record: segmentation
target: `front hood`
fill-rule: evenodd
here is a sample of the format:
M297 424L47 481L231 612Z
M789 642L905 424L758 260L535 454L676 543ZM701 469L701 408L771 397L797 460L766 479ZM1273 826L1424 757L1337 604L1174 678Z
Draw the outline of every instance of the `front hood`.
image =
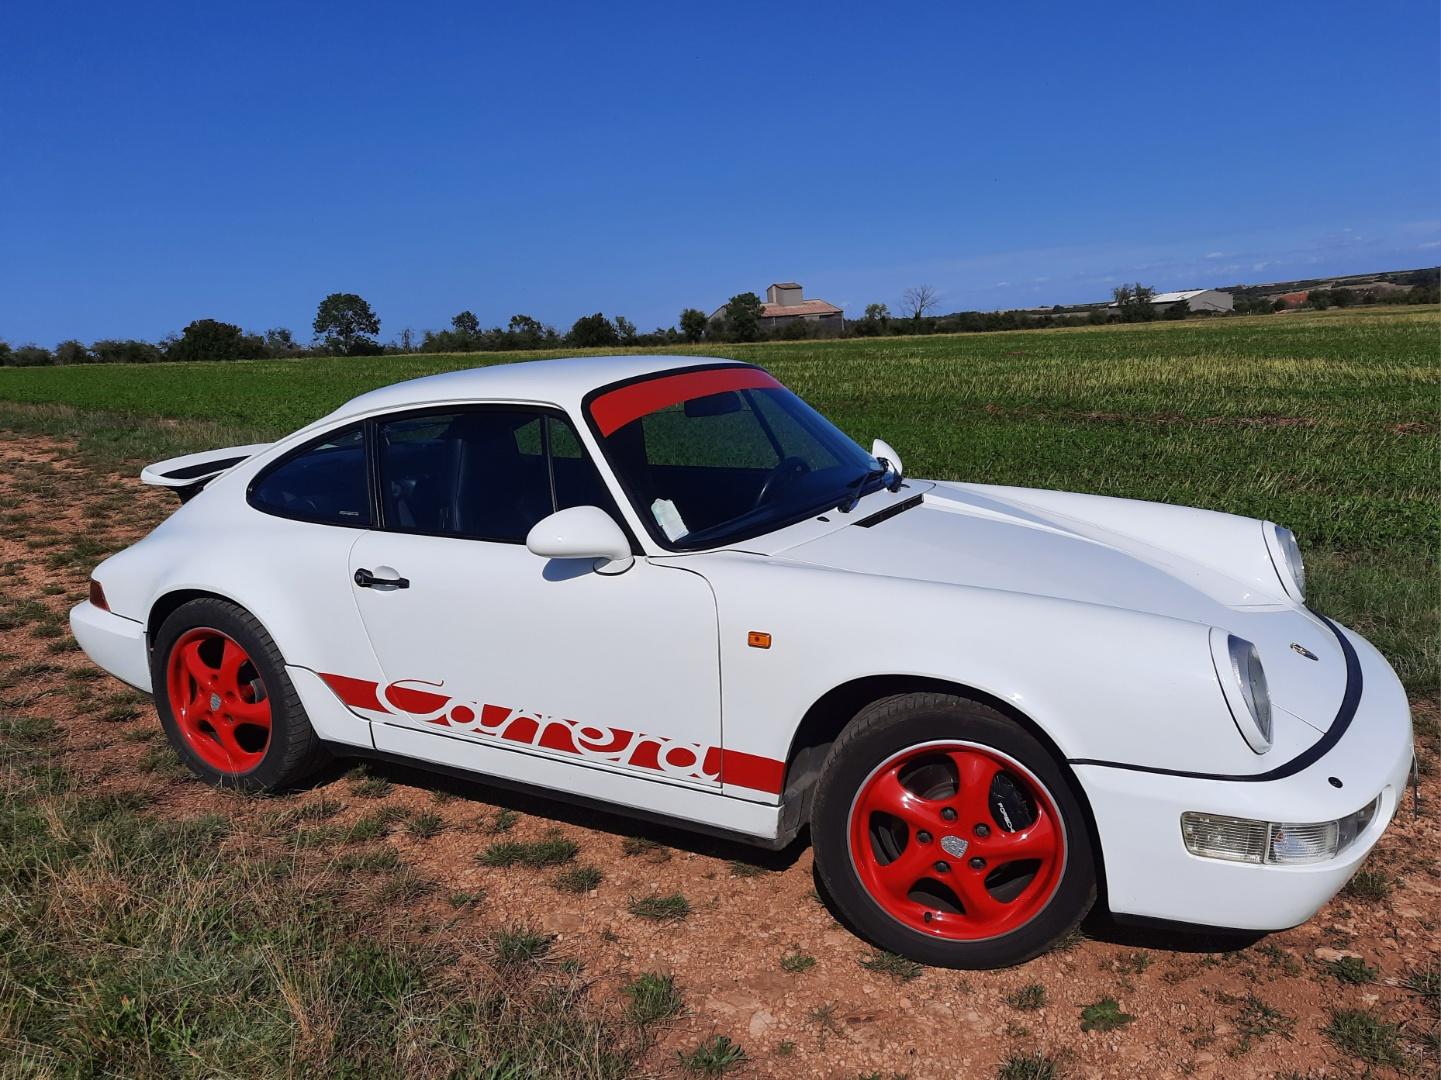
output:
M1345 658L1332 632L1318 617L1292 604L1258 594L1252 583L1120 531L1046 509L1029 502L964 485L937 485L924 493L918 505L875 522L851 524L770 554L779 559L839 570L1028 594L1119 608L1221 627L1255 643L1265 663L1274 703L1322 731L1330 723L1345 688ZM1291 647L1297 643L1319 658L1313 661Z

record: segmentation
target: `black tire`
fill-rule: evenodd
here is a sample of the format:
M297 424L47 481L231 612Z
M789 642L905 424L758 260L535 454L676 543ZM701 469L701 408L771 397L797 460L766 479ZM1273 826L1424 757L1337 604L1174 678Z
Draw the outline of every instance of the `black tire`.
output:
M1089 825L1066 773L1049 752L1018 723L994 709L968 699L937 693L910 693L885 698L864 708L835 741L821 769L811 819L816 871L823 888L852 928L881 948L932 966L984 969L1020 964L1041 954L1082 920L1096 899L1096 865ZM1024 778L1030 790L1038 783L1053 805L1064 837L1063 858L1056 858L1052 891L1027 921L998 935L959 941L914 929L903 921L904 902L893 915L868 891L852 857L850 816L872 774L899 755L932 742L966 743L1023 766L1007 774ZM925 848L919 854L944 856L939 849ZM908 831L903 846L915 842Z
M161 723L171 744L195 775L209 784L258 793L294 787L317 771L330 758L310 723L293 684L286 673L284 659L267 631L251 613L232 603L214 598L201 598L185 603L164 620L151 647L151 670L153 695ZM199 631L217 632L242 647L262 683L270 715L269 737L259 762L242 770L221 770L205 760L190 743L180 727L168 688L171 654L180 640Z

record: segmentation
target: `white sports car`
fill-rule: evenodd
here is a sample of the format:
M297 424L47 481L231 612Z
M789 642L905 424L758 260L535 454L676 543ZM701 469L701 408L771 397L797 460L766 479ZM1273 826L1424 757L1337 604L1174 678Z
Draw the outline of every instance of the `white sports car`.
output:
M154 696L167 736L206 781L264 791L298 783L330 754L399 757L780 847L808 827L820 881L850 925L877 945L931 964L984 968L1028 960L1077 923L1100 893L1115 915L1259 931L1302 923L1343 886L1378 839L1404 795L1413 753L1408 701L1390 666L1365 640L1305 606L1302 559L1288 530L1252 518L1113 498L902 477L900 457L879 441L868 454L761 368L725 360L649 356L529 362L435 375L369 392L280 442L191 455L147 467L144 480L175 489L184 505L145 539L102 563L71 621L77 640L99 666Z

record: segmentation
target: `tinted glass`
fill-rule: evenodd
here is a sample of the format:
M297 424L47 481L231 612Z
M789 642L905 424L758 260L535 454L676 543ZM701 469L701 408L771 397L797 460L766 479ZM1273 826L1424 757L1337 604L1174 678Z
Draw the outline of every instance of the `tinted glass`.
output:
M282 516L326 524L368 527L372 522L369 498L363 434L358 426L341 432L287 460L266 474L252 487L249 497L251 504L259 509Z
M380 423L378 456L387 527L402 531L521 543L534 524L558 508L595 504L614 514L614 504L572 429L564 421L527 410L485 409L406 417ZM547 441L553 456L547 460Z
M581 444L577 435L567 422L552 416L548 418L548 430L557 509L586 505L597 506L605 510L619 523L621 517L610 493Z

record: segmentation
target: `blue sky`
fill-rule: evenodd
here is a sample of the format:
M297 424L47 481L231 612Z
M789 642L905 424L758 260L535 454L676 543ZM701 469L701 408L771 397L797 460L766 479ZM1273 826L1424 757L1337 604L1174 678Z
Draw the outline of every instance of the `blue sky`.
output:
M563 328L588 311L626 315L644 329L673 323L682 306L715 307L733 293L789 278L854 312L924 282L940 291L943 311L1102 299L1115 282L1138 279L1161 290L1441 263L1441 32L1435 0L1294 5L858 4L307 4L53 3L0 7L0 336L12 342L162 336L201 316L308 335L316 303L328 291L358 291L375 305L387 340L404 328L439 327L467 307L491 325L522 311Z

